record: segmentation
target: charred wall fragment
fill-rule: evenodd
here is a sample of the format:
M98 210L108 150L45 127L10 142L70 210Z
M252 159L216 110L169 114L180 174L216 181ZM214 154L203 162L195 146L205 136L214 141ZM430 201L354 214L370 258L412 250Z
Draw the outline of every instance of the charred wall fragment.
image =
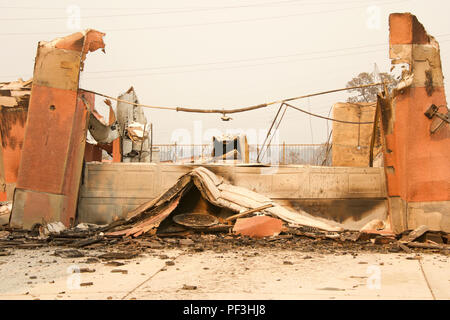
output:
M2 179L5 187L0 189L0 201L12 200L12 191L17 180L18 171L25 130L25 127L31 90L31 80L25 81L20 80L0 83L0 137L3 156L1 162L3 169Z
M55 221L61 221L64 225L69 226L74 222L83 160L87 128L88 110L84 101L89 97L83 97L84 93L79 93L79 78L80 72L83 68L83 62L87 53L104 47L103 39L104 33L89 29L63 38L58 38L50 42L41 41L38 46L33 78L26 130L18 174L10 223L11 227L30 229L39 224Z
M378 100L382 107L382 118L385 141L385 150L384 154L392 227L397 232L413 228L420 221L432 224L434 229L450 231L450 168L449 164L450 154L450 131L448 123L441 125L439 130L432 130L436 121L445 121L438 117L432 119L424 113L433 105L437 106L436 114L448 115L438 41L428 34L415 16L409 13L396 13L390 15L390 57L394 66L403 64L406 68L402 72L402 79L394 90L392 98L379 96Z

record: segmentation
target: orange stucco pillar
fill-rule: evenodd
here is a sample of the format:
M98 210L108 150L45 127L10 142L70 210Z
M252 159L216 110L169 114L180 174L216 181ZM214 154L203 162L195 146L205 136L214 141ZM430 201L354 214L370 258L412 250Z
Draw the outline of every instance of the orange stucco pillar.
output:
M403 74L403 80L394 92L389 115L384 114L385 155L385 163L388 193L390 199L394 228L400 231L413 228L418 224L428 224L433 225L432 229L450 229L450 133L449 126L445 125L435 133L429 132L433 121L427 118L424 114L432 104L438 106L441 113L448 113L439 50L439 45L435 39L427 33L415 16L409 13L396 13L389 16L390 33L390 56L393 64L406 63L410 66L408 71ZM433 221L429 221L431 216L426 213L432 213L435 217Z
M78 198L78 193L83 161L88 117L88 108L82 100L89 100L90 96L81 97L86 94L78 91L80 71L83 67L83 62L87 53L105 47L102 38L104 34L94 30L87 30L83 32L79 32L64 38L59 38L52 41L39 43L35 63L32 88L25 133L10 223L12 227L31 229L36 225L56 221L60 221L68 227L74 223Z

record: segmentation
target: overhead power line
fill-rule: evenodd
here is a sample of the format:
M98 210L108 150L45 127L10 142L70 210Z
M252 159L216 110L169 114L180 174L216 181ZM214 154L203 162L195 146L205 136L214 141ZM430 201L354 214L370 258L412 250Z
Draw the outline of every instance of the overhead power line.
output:
M284 55L271 56L261 57L256 57L243 59L231 60L227 60L212 62L203 63L199 63L180 65L170 65L154 67L142 68L121 69L109 70L88 71L84 74L105 73L117 72L132 71L155 70L163 69L182 68L198 66L209 65L221 64L236 63L253 61L266 60L299 56L305 55L325 53L365 48L369 47L386 46L389 44L387 43L379 43L377 44L373 44L358 46L334 49L330 50L326 50L296 53Z
M286 105L294 109L309 115L312 116L335 122L337 122L349 124L373 124L373 122L357 122L340 120L323 116L309 112L300 108L287 103L283 103Z
M344 56L353 55L364 54L376 52L384 51L384 49L378 49L376 50L372 50L360 52L355 52L336 55L332 55L319 57L298 59L291 59L282 61L261 63L254 64L250 64L235 66L230 66L211 68L198 69L167 72L143 73L122 75L103 77L85 77L84 79L88 80L103 79L113 79L134 77L138 77L155 75L178 74L194 72L219 70L238 69L259 66L264 66L276 64L293 62L298 61L312 61L332 58L336 58Z
M330 10L319 11L311 12L304 12L284 15L264 17L244 19L231 20L189 24L177 25L156 26L144 27L119 28L115 29L104 29L101 31L110 32L133 31L146 30L168 29L177 28L184 28L201 26L214 25L237 23L250 22L261 21L274 20L301 16L336 12L355 9L366 8L367 4L363 6L360 6L341 8ZM65 34L67 33L40 32L35 33L0 33L1 36L14 36L27 35L50 34ZM409 1L411 0L400 0L380 4L378 5L384 5L395 4Z
M209 113L228 114L244 112L264 108L271 105L281 103L287 104L287 102L298 100L310 97L355 89L362 88L384 85L384 82L376 83L363 85L332 90L309 94L301 96L274 101L252 106L239 108L229 109L210 109L188 108L181 107L159 106L149 105L138 103L131 102L100 93L91 90L83 89L79 89L82 91L87 92L110 99L115 101L137 106L154 109L158 109L169 110L180 112L201 113Z
M296 59L287 59L289 60L271 62L233 66L228 66L212 68L208 68L188 70L182 70L167 72L141 73L109 76L107 77L85 77L86 80L103 79L112 79L134 77L138 77L155 75L178 74L203 71L206 71L236 69L277 64L301 61L312 61L332 58L336 58L345 56L371 53L384 51L384 49L378 49L374 50L371 50L355 52L351 52L340 54L335 54L326 56ZM303 54L299 53L300 54L295 54L283 56L279 56L255 58L236 60L198 64L172 66L165 66L150 68L144 68L136 69L136 71L141 70L151 70L175 68L185 68L194 66L211 65L223 63L235 63L249 61L267 60L292 56L297 56L306 55L307 53ZM322 53L347 50L351 48L344 48L318 52L311 52L307 54L310 54ZM389 44L385 43L383 44L377 44L355 47L352 48L358 48L382 46L386 46ZM103 71L94 71L92 72L86 72L86 74L103 73ZM104 73L127 71L124 69L120 71L109 70ZM441 43L450 41L450 39L438 41ZM135 71L130 69L129 71Z
M299 56L305 56L325 53L329 53L343 51L359 49L372 47L387 46L389 43L380 43L376 44L371 44L342 48L337 48L329 50L325 50L295 53L291 54L283 55L259 57L231 60L226 60L211 62L177 65L170 65L150 67L133 68L110 70L85 71L83 74L89 75L92 74L98 74L122 72L139 71L153 70L170 69L185 68L207 66L221 64L229 64L246 62L270 60L275 59L280 59ZM118 78L147 75L160 74L182 73L189 72L226 69L233 68L244 68L250 66L266 65L290 62L294 61L313 60L320 60L323 58L338 57L348 55L361 54L381 51L385 49L374 50L359 52L350 52L331 56L319 57L314 57L303 59L294 59L256 64L233 66L218 68L214 68L195 70L186 70L163 73L150 73L138 74L114 75L107 77L87 77L84 79L106 79L111 77ZM16 75L4 75L5 78L9 77L10 78L19 77L23 75L14 74Z
M298 59L292 59L281 61L270 62L254 64L249 64L243 65L201 69L185 70L169 72L144 73L136 74L117 75L105 77L85 77L84 80L109 79L113 79L133 77L137 77L157 75L178 74L194 72L208 71L247 68L250 67L270 65L284 63L300 61L309 61L340 57L344 56L370 53L383 51L385 49L376 49L378 50L373 50L358 52L351 52L343 54L327 56ZM303 53L289 55L243 59L203 63L182 65L164 66L146 68L128 69L109 70L99 71L87 71L83 74L105 73L131 71L164 69L179 68L184 68L196 66L232 63L280 58L291 56L302 55ZM331 50L305 53L303 55L346 50L359 48L380 46L387 45L387 43L381 44L375 44L355 47L351 47ZM13 75L2 75L1 78L10 78L23 77L23 74L17 74ZM450 42L450 38L446 40L440 40L439 43ZM436 36L441 36L450 35L450 34L442 34Z
M306 6L315 5L313 6L322 5L336 5L360 3L362 2L358 1L330 2L324 2L304 3L303 1L295 0L286 0L284 1L279 1L250 4L246 4L227 6L217 6L190 8L175 8L171 10L156 12L142 12L142 10L153 10L150 8L129 8L127 9L141 10L140 12L130 13L95 15L90 16L88 15L83 15L82 19L101 18L121 17L138 16L164 15L166 14L192 13L208 11L217 11L231 9L249 8L281 5L288 4L292 4ZM3 18L2 21L22 21L63 20L67 19L67 16L59 16L57 17L31 17L9 18ZM65 10L70 6L57 8L60 10ZM20 7L0 7L5 9L10 8L22 8ZM80 6L79 6L80 10L86 9ZM169 9L171 8L164 8L166 9L158 8L162 10ZM382 5L384 2L381 2Z
M91 7L79 6L83 10L103 10L101 11L110 10L186 10L209 9L220 9L232 7L251 7L268 6L272 6L290 4L295 4L299 3L303 5L328 5L346 3L360 3L360 1L350 1L328 2L307 2L304 0L285 0L283 1L259 2L233 6L201 6L179 7L173 7L175 8L167 7ZM67 8L67 6L61 7L42 7L20 6L0 6L1 9L40 10L63 10Z

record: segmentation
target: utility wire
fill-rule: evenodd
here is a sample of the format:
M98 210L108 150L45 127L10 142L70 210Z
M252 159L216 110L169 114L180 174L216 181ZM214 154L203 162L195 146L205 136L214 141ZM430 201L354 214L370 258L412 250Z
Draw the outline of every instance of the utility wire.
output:
M384 49L379 49L375 50L371 50L367 51L328 56L309 58L297 59L293 59L282 61L261 63L255 64L250 64L235 66L230 66L211 68L198 69L167 72L143 73L136 74L122 75L103 77L85 77L84 79L88 80L103 79L109 79L113 80L119 78L137 77L146 76L185 73L201 71L221 70L226 69L238 69L257 66L263 66L275 64L285 63L297 61L312 61L345 56L363 54L384 51Z
M270 62L254 64L249 64L234 66L228 66L212 68L199 69L165 72L143 73L129 74L123 75L123 74L105 77L85 77L86 80L105 79L113 80L119 78L137 77L157 75L178 74L202 71L220 70L229 69L237 69L257 66L261 66L284 63L300 61L312 61L345 56L371 53L383 51L385 49L378 49L376 50L371 50L356 52L342 53L344 54L326 56L297 59L292 59L281 61ZM197 65L200 66L205 65L211 65L223 63L239 63L239 60L231 61L214 62L202 64L183 65L171 67L169 66L156 67L152 70L160 69L181 68L186 68ZM266 57L250 59L243 59L240 61L244 62L244 60L250 61L254 61L266 59L275 59L279 57L273 56L275 57ZM388 44L373 44L366 47L373 46L377 46L386 45ZM101 73L101 71L87 72L84 74L93 73ZM450 41L450 39L438 41L442 43ZM6 75L2 77L15 77L19 75L12 75L6 76ZM145 68L141 70L150 70L153 68ZM337 49L334 51L341 51L346 49ZM110 70L106 72L114 72L116 71ZM324 53L328 51L321 51ZM300 56L304 54L297 54ZM116 72L123 72L124 70ZM296 56L294 53L292 56Z
M311 12L304 12L284 15L264 17L256 18L221 21L209 22L203 23L199 23L179 25L169 25L163 26L143 27L125 28L111 29L104 29L103 31L109 32L111 31L115 32L126 31L151 30L162 29L183 28L192 27L212 25L223 24L236 23L249 22L260 21L273 20L308 15L328 13L332 13L342 11L355 9L366 8L367 4L363 6L349 7L330 10L319 11ZM24 35L49 34L63 34L59 33L48 32L44 33L42 31L37 33L0 33L0 35L6 36L9 35L13 36ZM395 4L409 1L411 0L399 0L395 1L379 4L384 5Z
M86 89L79 89L82 91L87 92L107 98L115 101L148 108L170 110L180 112L203 113L208 113L229 114L249 111L258 109L266 107L274 104L283 103L293 108L303 112L309 113L303 110L288 104L285 102L326 94L342 91L353 90L351 89L371 87L381 85L385 85L381 81L380 83L376 83L352 87L337 89L321 92L300 96L286 99L278 100L262 104L247 107L231 109L204 109L190 108L176 107L154 106L131 102ZM312 115L327 119L332 120L332 119L313 114ZM334 120L333 121L345 122L347 121ZM360 124L366 124L365 122Z
M299 53L288 55L273 56L269 57L252 58L235 60L212 62L202 64L202 63L184 65L164 66L147 68L133 69L104 70L102 71L88 71L83 74L96 73L101 73L118 72L138 70L151 70L177 68L185 68L193 66L211 65L223 63L235 63L249 61L253 61L271 59L282 58L292 56L322 53L336 51L341 51L355 49L359 48L380 46L387 45L387 43L376 44L335 49L331 51L320 51L304 53ZM300 59L292 59L283 61L237 66L204 69L177 71L173 72L153 73L122 75L106 77L86 77L85 80L104 79L112 79L130 77L136 77L152 75L157 75L172 74L202 71L228 69L241 68L264 65L276 64L297 61L318 60L343 56L369 53L381 51L384 49L377 49L379 50L374 50L359 52L354 52L338 55ZM17 75L2 75L1 78L11 78L24 76L16 74ZM445 40L440 40L439 43L448 42L450 39ZM449 36L450 34L441 34L436 36Z
M83 10L103 10L101 11L110 10L186 10L207 9L226 9L232 7L256 7L273 6L289 4L301 4L306 6L309 5L334 5L332 4L340 5L344 3L361 3L361 1L353 0L355 1L343 1L319 2L314 1L312 2L307 2L304 0L286 0L282 1L260 2L231 6L202 6L180 7L176 7L172 8L168 7L91 7L79 6ZM69 6L59 7L41 7L19 6L0 6L0 9L9 9L32 10L65 10Z
M287 104L282 114L273 132L273 134L271 134L270 139L264 151L261 156L261 153L264 148L264 143L262 146L260 150L260 155L259 153L257 157L257 161L258 163L261 159L266 153L272 141L274 136L275 136L278 129L281 123L288 108L287 109ZM280 107L281 108L286 105L283 102ZM277 118L273 119L276 120L276 119Z
M271 6L279 4L293 4L305 6L312 5L321 5L326 4L330 5L334 4L336 5L360 3L359 1L350 1L339 3L336 2L332 3L328 2L324 3L303 3L302 1L294 0L287 0L285 1L281 1L260 3L243 5L212 7L184 8L158 12L143 12L135 13L113 14L105 15L83 16L82 19L99 18L105 18L137 16L142 16L161 15L168 14L189 13L193 13L207 11L216 11L230 9L235 9L257 7ZM2 21L25 21L60 20L64 20L68 18L67 16L61 16L57 17L39 17L35 18L31 17L12 18L3 18ZM127 9L141 10L152 9L150 8L129 8ZM5 7L0 7L1 8L14 8L14 7ZM80 7L80 11L86 8ZM64 8L58 8L61 9L67 9L68 7ZM16 9L21 7L15 7Z
M235 63L253 61L266 60L299 56L313 54L328 53L338 51L350 50L366 48L370 47L387 46L389 43L380 43L376 44L371 44L359 46L350 47L327 50L295 53L285 55L271 56L251 58L232 60L226 60L214 62L200 63L189 64L181 65L164 66L143 68L119 69L113 70L108 70L88 71L84 74L104 73L121 72L130 71L153 70L165 69L178 68L185 68L190 67L207 65Z
M385 49L376 49L378 50L373 50L358 52L352 52L336 55L319 57L315 57L299 59L291 59L282 61L278 61L255 64L249 64L234 66L228 66L212 68L187 70L165 72L147 73L127 74L113 75L106 77L82 77L87 80L104 79L110 79L136 77L154 75L185 73L200 71L218 70L227 69L243 68L256 66L277 64L290 62L301 61L321 60L324 59L344 56L362 54L382 51ZM299 56L311 54L324 53L336 51L342 51L352 49L352 46L348 48L344 48L332 50L320 51L305 53L301 53L282 56L265 57L223 61L185 65L163 66L150 68L130 69L123 69L115 71L114 70L96 71L85 71L82 75L94 73L106 73L130 71L167 69L178 68L187 68L195 66L211 65L225 63L223 64L236 63L248 61L253 61L264 60L282 58L292 56ZM354 47L353 48L360 48L387 45L387 43L383 44L377 44L364 46ZM24 75L15 74L17 75L2 75L3 78L9 78L20 77Z
M309 119L310 127L311 139L311 143L314 144L313 126L312 123L312 116L310 115ZM310 111L311 104L310 103L310 97L308 97L308 111Z
M288 106L292 108L307 114L312 116L328 120L336 122L344 123L349 124L359 124L357 125L364 124L373 124L373 122L357 122L340 120L322 116L320 115L315 114L294 106L287 103L284 103Z

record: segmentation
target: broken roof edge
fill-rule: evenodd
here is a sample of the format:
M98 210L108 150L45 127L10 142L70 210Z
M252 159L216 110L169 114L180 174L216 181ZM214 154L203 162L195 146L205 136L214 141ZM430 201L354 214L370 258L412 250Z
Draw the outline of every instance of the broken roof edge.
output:
M24 81L22 78L18 78L17 80L9 81L4 81L0 82L0 89L3 90L11 90L30 89L31 91L31 86L33 78L31 78L27 80Z
M59 37L54 39L50 41L40 41L38 45L49 46L56 48L82 52L86 53L95 51L99 49L105 49L105 44L103 38L106 34L102 32L92 29L86 29L63 37Z
M38 46L41 47L47 47L66 50L75 51L81 53L81 65L80 70L83 71L83 63L85 59L88 52L93 52L100 49L105 53L105 44L103 38L106 34L102 32L92 29L85 29L85 30L74 33L64 37L59 37L54 39L50 41L39 41Z

